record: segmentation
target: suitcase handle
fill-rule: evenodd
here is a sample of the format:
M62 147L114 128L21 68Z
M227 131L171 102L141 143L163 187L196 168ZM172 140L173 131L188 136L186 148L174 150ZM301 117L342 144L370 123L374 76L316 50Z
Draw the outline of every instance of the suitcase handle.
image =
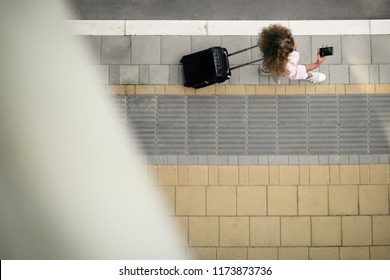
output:
M228 54L228 56L232 56L246 51L254 48L258 47L258 45L254 45L256 46L253 46L240 50L230 54Z
M244 66L252 64L256 62L262 61L264 59L260 58L262 59L259 59L242 64L229 68L229 70L233 70ZM253 46L237 51L230 54L228 54L228 56L232 56L246 51L254 48L258 47L258 45L254 45L256 46Z

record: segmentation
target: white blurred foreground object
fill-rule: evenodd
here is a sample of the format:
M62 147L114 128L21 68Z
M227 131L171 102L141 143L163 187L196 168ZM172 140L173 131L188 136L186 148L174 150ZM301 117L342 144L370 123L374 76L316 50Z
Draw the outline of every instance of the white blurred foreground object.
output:
M177 245L177 233L164 218L165 208L155 188L147 185L145 175L135 161L137 153L121 129L109 102L99 86L97 76L88 65L88 53L83 52L81 44L73 37L66 35L66 10L59 1L10 1L0 2L0 34L1 38L0 67L0 259L177 259L181 257Z

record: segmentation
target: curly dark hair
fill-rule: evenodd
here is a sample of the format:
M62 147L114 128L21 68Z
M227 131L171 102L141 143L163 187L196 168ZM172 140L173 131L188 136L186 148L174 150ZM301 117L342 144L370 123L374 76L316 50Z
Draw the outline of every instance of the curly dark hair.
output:
M288 61L288 55L294 51L295 42L293 37L289 28L276 24L263 28L259 35L258 44L261 53L263 57L263 68L275 73L280 76L286 72L286 65Z

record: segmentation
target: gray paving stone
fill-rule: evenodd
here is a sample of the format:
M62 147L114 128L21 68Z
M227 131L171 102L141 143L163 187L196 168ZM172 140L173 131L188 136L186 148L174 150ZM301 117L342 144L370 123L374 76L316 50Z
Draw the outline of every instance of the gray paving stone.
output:
M272 78L271 77L267 75L263 75L259 74L259 84L263 85L267 85L271 83L271 80L273 84L275 84L272 80Z
M268 164L271 165L288 165L288 156L281 155L277 155L273 156L271 154L268 158Z
M377 155L359 155L359 164L378 164L379 162L379 156Z
M190 36L162 36L161 42L162 46L161 51L161 64L180 64L180 59L185 55L190 54L191 50Z
M351 164L359 164L359 155L348 155L348 163Z
M257 165L258 163L258 157L256 156L239 156L238 159L238 164L241 165Z
M198 164L197 160L197 156L180 155L178 157L178 165L196 165Z
M238 165L238 156L228 156L228 165Z
M167 164L170 165L177 165L178 163L178 157L173 155L168 155L167 158Z
M329 164L348 164L348 155L329 155Z
M179 65L169 65L169 84L179 84Z
M319 164L321 165L325 165L329 164L329 159L328 155L319 155Z
M169 66L167 65L151 65L150 68L150 84L168 84L169 82Z
M130 36L103 36L101 44L101 64L130 64L130 51L131 53L130 44Z
M288 77L282 77L281 82L280 80L280 85L289 85L290 81ZM270 81L274 82L273 81L272 78L270 76Z
M139 66L131 65L121 65L119 68L120 76L119 83L122 84L138 84L139 82Z
M325 65L330 64L341 64L342 60L342 54L341 56L342 51L341 44L341 37L336 35L329 35L325 36L312 36L312 47L311 51L312 57L311 55L312 61L309 63L315 62L317 57L317 49L323 46L333 46L333 55L327 57L324 63Z
M250 84L254 85L259 84L259 70L258 72L259 66L257 65L249 65L232 71L235 73L239 71L240 75L240 84Z
M221 36L192 36L191 39L191 53L197 52L202 50L207 49L211 47L217 46L221 46Z
M314 155L299 155L299 164L302 165L317 165L319 164L319 160L318 156Z
M139 68L139 83L142 84L149 84L150 82L150 66L148 65L140 65Z
M197 161L198 161L198 165L208 165L208 157L206 156L198 156Z
M255 60L262 58L261 57L260 49L259 48L255 48L250 51L251 55L251 59L252 61ZM259 36L251 36L251 44L249 45L253 46L257 45L258 37ZM259 62L254 63L254 65L257 65L261 64L261 61Z
M288 158L288 164L291 165L298 165L299 163L299 156L297 155L289 155Z
M313 70L316 71L323 73L325 76L326 74L326 80L320 83L323 84L329 84L330 82L330 68L329 70L330 66L328 65L322 65L317 69L319 70Z
M348 84L349 82L349 69L348 65L330 65L329 67L330 71L329 76L329 80L330 84Z
M350 65L350 83L353 84L368 84L370 81L369 69L369 65Z
M371 64L371 53L370 40L370 36L366 35L359 35L355 36L341 36L342 44L342 64Z
M239 85L240 83L240 69L236 69L232 71L232 75L231 75L230 79L223 83L224 84ZM231 67L235 65L230 65Z
M377 65L369 65L369 72L370 78L369 80L371 84L375 84L379 83L379 66Z
M228 163L228 161L227 156L223 156L211 155L212 156L208 156L208 164L211 165L227 165Z
M372 63L375 64L390 64L389 45L390 47L390 35L373 35L372 37L371 35L372 53Z
M390 163L389 156L390 155L379 155L379 164L388 164Z
M223 36L221 41L222 47L224 47L229 51L227 52L232 53L245 48L250 47L251 40L251 36ZM251 61L251 53L248 51L229 57L229 60L230 64L240 64Z
M384 83L390 83L390 64L385 64L387 65L379 65L379 82L383 84Z
M147 161L148 165L167 165L168 161L168 160L167 156L155 155L151 156L148 156Z
M161 36L131 36L131 64L161 64L161 51L160 53L161 45Z
M294 39L297 44L298 45L297 50L300 54L300 59L299 63L302 64L309 64L313 62L312 57L312 49L311 36L294 36Z
M119 65L109 65L109 84L115 85L119 84L120 71L118 70L120 69Z
M268 156L258 156L258 161L259 165L268 165L269 161Z

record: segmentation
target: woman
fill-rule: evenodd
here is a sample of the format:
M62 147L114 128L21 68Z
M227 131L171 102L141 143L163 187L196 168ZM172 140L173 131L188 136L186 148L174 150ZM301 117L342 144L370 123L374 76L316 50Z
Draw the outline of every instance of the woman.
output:
M325 61L326 57L321 57L317 52L317 60L314 64L302 65L298 64L300 56L299 52L296 51L297 45L291 33L290 29L281 25L270 25L269 27L263 28L259 35L258 45L263 57L263 65L260 72L265 75L271 75L274 81L279 84L283 76L287 76L292 80L307 80L314 83L318 83L322 82L327 78L324 74L317 72L310 72L317 68Z

